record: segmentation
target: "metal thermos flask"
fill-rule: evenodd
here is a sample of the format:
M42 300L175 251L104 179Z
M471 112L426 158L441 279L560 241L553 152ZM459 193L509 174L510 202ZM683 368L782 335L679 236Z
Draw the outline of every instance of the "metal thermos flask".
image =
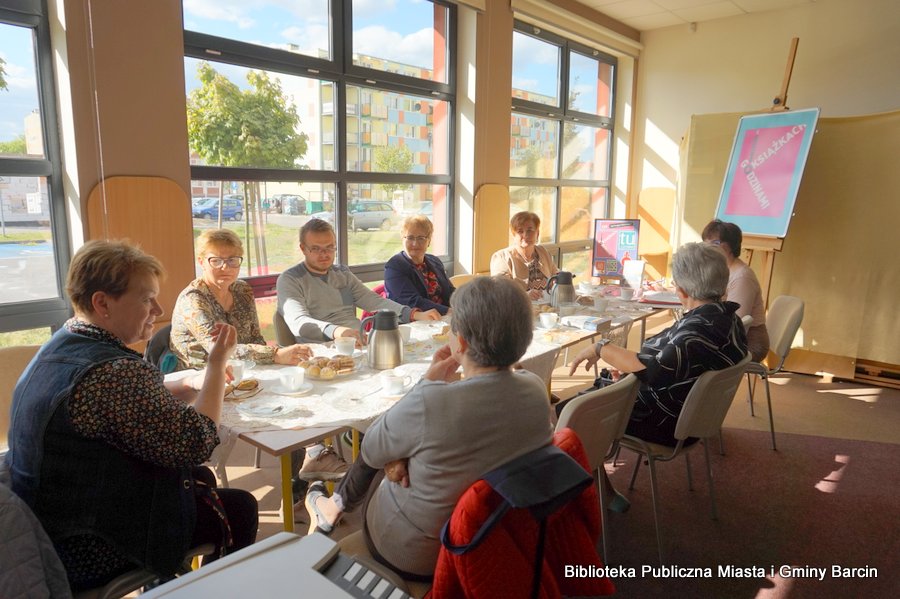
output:
M381 370L392 369L403 363L403 345L398 326L398 317L396 313L390 310L380 310L361 321L360 332L364 334L366 324L370 322L374 323L368 337L368 351L367 362L369 367Z

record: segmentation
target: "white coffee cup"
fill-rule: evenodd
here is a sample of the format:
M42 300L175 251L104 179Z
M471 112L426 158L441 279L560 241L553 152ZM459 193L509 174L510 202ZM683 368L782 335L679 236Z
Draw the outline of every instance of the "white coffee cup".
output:
M382 388L386 394L395 395L402 393L405 387L412 383L411 376L399 374L391 370L384 370L379 375L381 382Z
M334 345L338 352L338 353L346 355L352 355L355 349L356 339L352 337L339 337L334 340Z
M408 325L399 325L398 329L403 343L409 343L411 338L412 328Z
M595 296L593 299L593 303L594 309L598 311L603 312L607 309L609 302L607 298L600 296Z
M282 388L288 391L296 391L303 385L305 377L305 370L297 367L289 367L279 370L279 380Z
M246 360L234 359L230 359L227 363L231 368L233 379L233 383L237 384L241 382L248 371L252 369L255 365L255 362Z
M634 289L629 287L621 287L620 290L620 299L625 300L631 300L634 296Z
M557 313L551 312L542 312L539 316L541 327L547 329L551 329L555 327L558 321L559 317Z

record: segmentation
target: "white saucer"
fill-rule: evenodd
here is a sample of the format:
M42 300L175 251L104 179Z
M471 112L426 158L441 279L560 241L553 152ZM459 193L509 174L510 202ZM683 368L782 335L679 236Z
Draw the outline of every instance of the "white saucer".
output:
M549 327L545 327L542 323L537 323L537 328L541 330L547 331L551 331L556 329L560 327L560 324L558 323Z
M297 389L293 390L284 389L279 383L267 390L280 395L291 396L301 396L313 389L313 383L306 381Z
M298 402L285 399L268 397L245 402L236 406L237 411L243 414L255 417L280 417L288 415L302 407Z

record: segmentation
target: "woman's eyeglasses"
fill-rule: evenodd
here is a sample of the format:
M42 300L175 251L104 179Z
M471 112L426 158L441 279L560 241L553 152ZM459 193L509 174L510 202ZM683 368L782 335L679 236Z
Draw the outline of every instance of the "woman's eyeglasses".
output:
M416 244L422 244L426 243L430 238L426 236L406 236L402 238L411 244L415 243Z
M221 268L224 266L231 268L237 268L241 266L243 260L243 256L233 256L226 258L214 256L207 258L209 265L214 268Z

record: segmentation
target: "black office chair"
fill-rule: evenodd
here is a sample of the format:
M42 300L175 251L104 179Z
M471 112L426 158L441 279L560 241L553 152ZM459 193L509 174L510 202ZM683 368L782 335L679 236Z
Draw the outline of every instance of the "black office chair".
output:
M156 366L165 374L173 372L177 369L178 363L177 357L170 350L171 323L156 331L145 348L144 357L147 361Z

